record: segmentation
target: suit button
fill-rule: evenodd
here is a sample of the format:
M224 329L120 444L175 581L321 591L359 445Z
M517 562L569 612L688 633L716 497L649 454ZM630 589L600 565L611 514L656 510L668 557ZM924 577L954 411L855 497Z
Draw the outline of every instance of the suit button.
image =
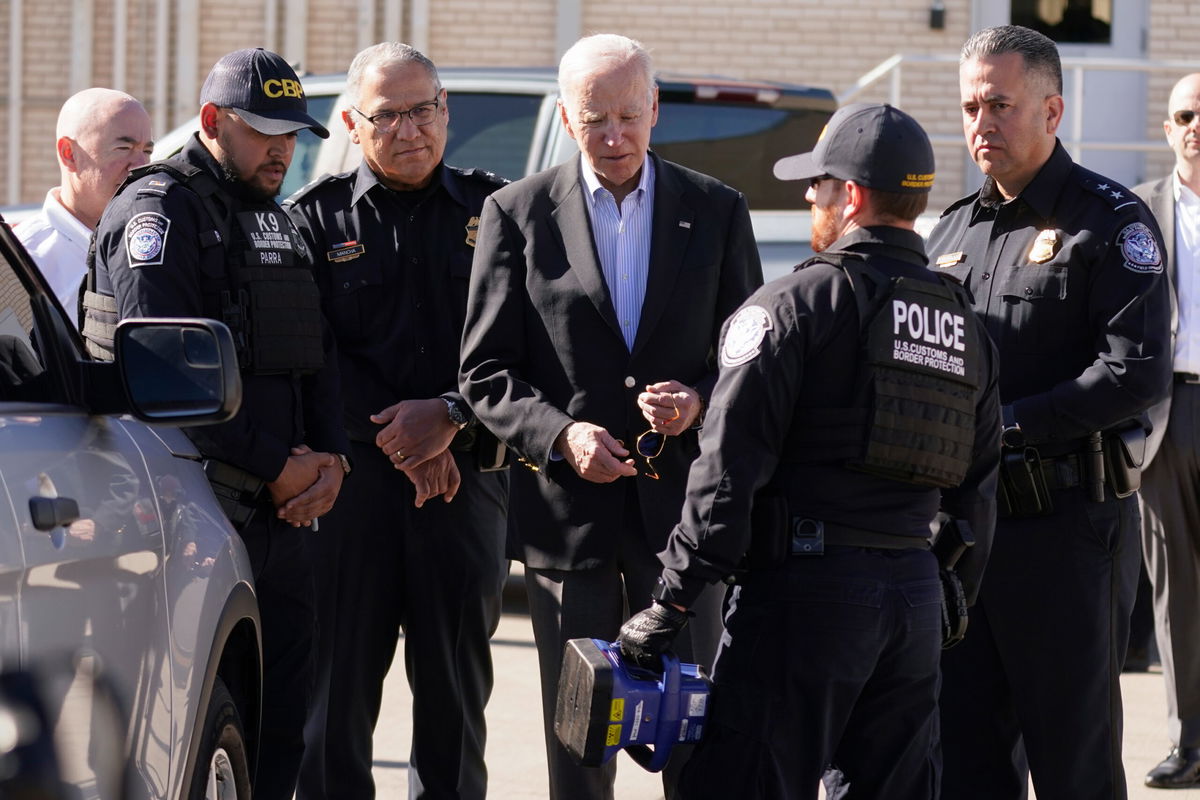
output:
M636 379L632 376L627 376L624 381L624 385L628 388L633 388L636 384Z

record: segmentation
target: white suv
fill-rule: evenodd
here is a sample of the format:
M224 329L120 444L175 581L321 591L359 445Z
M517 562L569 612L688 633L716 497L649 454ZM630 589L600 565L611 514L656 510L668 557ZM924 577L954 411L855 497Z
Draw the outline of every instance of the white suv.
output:
M228 420L240 403L241 385L229 330L209 320L126 320L118 327L116 363L92 362L36 267L4 223L0 222L0 674L25 673L36 679L46 730L38 731L36 716L0 691L0 797L185 798L247 797L258 737L261 676L260 625L247 554L213 497L194 446L175 426ZM15 784L33 779L52 752L62 785L19 794ZM55 746L30 759L31 742L52 739Z

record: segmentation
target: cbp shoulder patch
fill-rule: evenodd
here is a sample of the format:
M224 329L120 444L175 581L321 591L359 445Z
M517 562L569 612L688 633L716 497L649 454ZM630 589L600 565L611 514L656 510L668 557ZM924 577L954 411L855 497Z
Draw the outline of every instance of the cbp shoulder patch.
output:
M721 349L720 362L722 367L734 367L747 363L755 358L760 352L760 345L767 332L773 328L773 323L769 312L761 306L752 305L741 308L730 320Z
M125 242L131 268L163 264L163 257L171 220L164 215L156 212L144 212L134 215L125 226Z
M1124 266L1131 271L1142 273L1159 273L1163 272L1161 255L1157 242L1151 230L1144 223L1136 222L1125 226L1119 233L1116 240L1124 259Z

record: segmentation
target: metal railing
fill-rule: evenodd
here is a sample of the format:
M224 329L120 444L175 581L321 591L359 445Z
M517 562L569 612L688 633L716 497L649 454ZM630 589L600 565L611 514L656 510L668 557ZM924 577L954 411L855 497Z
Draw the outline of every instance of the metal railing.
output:
M1107 141L1086 140L1084 134L1084 91L1085 73L1092 71L1110 71L1152 73L1168 73L1175 77L1200 70L1200 61L1174 60L1155 61L1135 59L1078 57L1066 57L1061 60L1065 77L1072 76L1070 97L1064 98L1068 105L1066 131L1060 131L1060 139L1078 161L1085 150L1096 150L1153 153L1161 152L1164 147L1163 139L1147 140ZM884 80L888 82L888 103L902 108L903 71L906 64L938 64L957 65L959 56L943 54L894 54L866 73L837 97L839 105L849 102L867 89ZM929 134L933 144L956 144L962 142L961 135Z

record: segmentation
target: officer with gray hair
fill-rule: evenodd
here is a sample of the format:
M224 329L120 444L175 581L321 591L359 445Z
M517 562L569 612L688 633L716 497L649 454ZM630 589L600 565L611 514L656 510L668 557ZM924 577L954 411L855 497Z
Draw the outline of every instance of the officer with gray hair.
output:
M509 478L495 438L476 420L457 388L458 352L477 227L485 198L508 182L489 172L444 164L451 104L432 61L408 44L387 41L362 50L350 64L342 122L364 157L356 170L318 179L284 203L315 257L315 276L338 349L344 403L335 413L349 436L355 467L316 544L320 630L316 698L306 728L306 749L298 793L300 800L373 797L372 738L400 630L404 631L406 672L414 695L409 778L410 797L484 798L487 791L485 707L494 685L489 640L499 621L502 589L508 565L504 553Z

